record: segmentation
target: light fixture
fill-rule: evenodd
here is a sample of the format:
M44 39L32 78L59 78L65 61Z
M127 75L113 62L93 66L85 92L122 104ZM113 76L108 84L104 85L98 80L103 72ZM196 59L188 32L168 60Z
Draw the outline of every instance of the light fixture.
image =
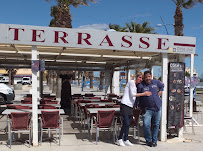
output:
M151 59L151 57L144 57L130 56L122 56L108 55L103 55L103 57L112 58L118 58L131 59L142 59L140 58L145 59Z
M16 53L16 51L10 51L4 50L0 50L0 53Z
M91 65L91 63L94 64L106 64L106 62L98 62L86 61L86 63L90 63Z

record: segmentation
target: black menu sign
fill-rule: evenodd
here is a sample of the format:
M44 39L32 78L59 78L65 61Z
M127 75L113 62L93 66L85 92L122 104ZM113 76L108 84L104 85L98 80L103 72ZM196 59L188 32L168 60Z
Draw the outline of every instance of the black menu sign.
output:
M171 62L169 63L168 78L168 111L167 116L168 114L167 124L169 129L181 128L183 126L184 114L184 91L185 73L185 63L181 62Z

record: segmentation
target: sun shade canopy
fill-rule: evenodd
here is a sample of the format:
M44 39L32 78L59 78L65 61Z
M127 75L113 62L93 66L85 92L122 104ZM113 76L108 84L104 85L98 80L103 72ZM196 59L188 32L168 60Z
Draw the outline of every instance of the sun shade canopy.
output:
M94 30L82 29L62 28L22 25L4 24L0 24L0 63L2 67L30 68L32 51L32 46L36 45L39 55L39 59L46 60L46 69L52 69L59 70L57 69L78 70L103 70L109 66L115 68L119 68L132 65L138 68L143 68L149 65L155 65L161 63L160 53L169 53L169 58L173 58L178 54L194 54L196 47L196 37L186 37L152 34L145 34L125 32L118 32Z

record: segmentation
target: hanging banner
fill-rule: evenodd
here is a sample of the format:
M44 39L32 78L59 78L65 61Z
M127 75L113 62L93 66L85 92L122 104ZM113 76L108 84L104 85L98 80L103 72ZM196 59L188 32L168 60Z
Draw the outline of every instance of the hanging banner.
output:
M167 123L168 129L173 129L180 128L183 126L184 118L184 92L185 74L185 63L181 62L170 62L169 65L168 72L169 70L168 77L169 77L168 82L168 105L167 112L168 110L167 116L168 114Z
M31 64L32 72L38 72L39 70L39 60L32 60L32 66Z

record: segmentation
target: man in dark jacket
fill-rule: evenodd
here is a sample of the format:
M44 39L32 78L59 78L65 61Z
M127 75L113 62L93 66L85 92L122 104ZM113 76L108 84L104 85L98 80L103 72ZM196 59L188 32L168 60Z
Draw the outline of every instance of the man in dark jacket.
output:
M161 109L162 101L160 97L162 93L164 86L159 80L154 80L153 81L152 76L150 71L145 71L144 74L144 81L138 85L137 86L137 91L138 93L142 93L146 91L148 91L152 92L152 95L147 97L143 96L139 98L139 105L143 112L142 114L143 120L144 135L146 142L147 145L151 147L156 147L157 145L157 138L159 130L159 126L161 114ZM151 122L152 124L152 137L151 134Z

